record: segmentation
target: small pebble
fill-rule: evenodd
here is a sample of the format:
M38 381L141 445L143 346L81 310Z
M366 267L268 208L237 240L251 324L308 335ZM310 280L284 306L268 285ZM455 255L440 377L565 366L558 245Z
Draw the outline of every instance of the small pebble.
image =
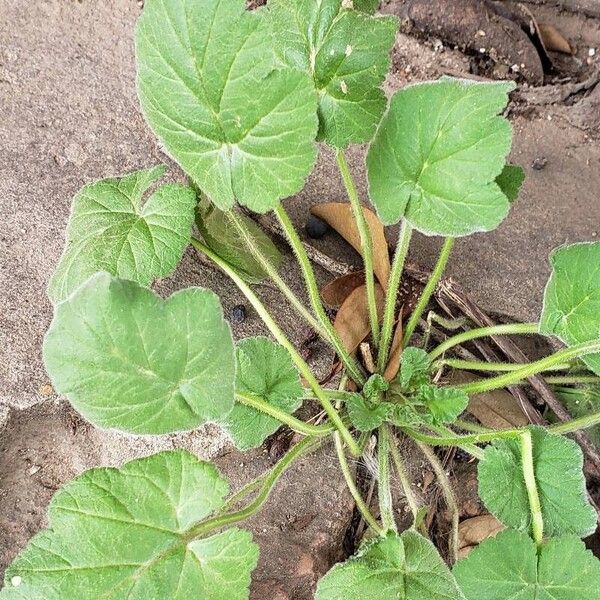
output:
M311 214L305 226L305 230L308 236L313 239L320 239L326 234L329 229L329 225L325 222L317 217Z
M231 312L230 316L230 320L232 324L239 324L245 321L247 314L246 307L242 303L238 305L234 306Z
M532 164L532 168L539 171L544 169L549 161L544 157L537 157L533 160Z

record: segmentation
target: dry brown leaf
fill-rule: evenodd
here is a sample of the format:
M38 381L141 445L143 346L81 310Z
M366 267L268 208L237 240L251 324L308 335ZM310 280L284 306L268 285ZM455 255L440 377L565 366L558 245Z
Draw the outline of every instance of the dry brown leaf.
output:
M325 303L333 307L339 307L355 289L365 283L365 274L363 270L359 272L354 272L338 277L321 288L321 296Z
M486 539L494 536L505 528L496 518L489 514L482 515L467 519L459 524L458 533L459 542L458 547L459 551L458 553L459 559L466 557L473 548Z
M568 41L554 26L549 24L539 23L538 25L539 33L545 47L549 51L553 51L571 55L573 53L573 49Z
M503 389L471 395L467 411L478 419L483 426L495 429L504 429L528 425L529 421L518 400L509 392ZM453 371L452 378L452 383L463 383L475 381L482 379L470 373L462 371Z
M319 204L312 207L310 213L326 222L346 240L356 251L361 252L360 234L353 217L351 205L347 203L332 202ZM371 232L373 243L374 272L381 285L386 289L391 267L387 242L383 225L374 212L363 207L363 211Z
M366 369L369 374L375 373L376 369L372 353L370 344L367 342L362 342L359 346L360 353L362 358L362 362Z
M357 349L359 345L370 333L370 326L367 297L366 292L366 286L362 285L354 290L343 303L335 318L334 327L340 337L344 347L348 352L352 353ZM381 314L384 302L384 293L382 288L378 283L375 287L376 300L379 313Z
M399 371L402 351L403 328L402 319L403 310L401 308L399 315L398 320L391 347L388 363L384 372L384 378L388 381L392 381L396 376Z

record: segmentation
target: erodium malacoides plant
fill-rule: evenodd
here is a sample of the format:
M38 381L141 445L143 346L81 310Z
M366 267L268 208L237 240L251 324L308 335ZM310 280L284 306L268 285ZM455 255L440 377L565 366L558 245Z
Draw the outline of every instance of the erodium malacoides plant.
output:
M0 597L33 600L129 599L134 600L247 599L260 550L241 523L261 509L281 476L302 456L333 443L340 467L368 529L356 555L332 568L318 583L317 600L496 600L517 599L592 600L600 597L600 565L580 540L595 530L598 517L586 494L581 449L565 434L600 423L599 412L554 426L493 430L459 419L472 394L505 387L542 372L561 370L565 383L595 382L600 373L600 243L582 243L555 249L539 323L513 323L464 331L434 345L416 331L458 238L498 227L517 198L524 172L506 162L513 132L503 114L513 82L482 83L448 78L408 86L387 99L382 89L398 24L394 17L374 15L376 0L269 0L267 6L249 13L242 0L148 0L136 29L137 85L142 112L163 146L189 178L189 185L161 183L165 165L87 184L74 198L64 253L48 288L55 312L43 348L45 364L54 386L90 424L134 434L163 434L194 429L208 422L220 423L240 450L257 447L283 424L303 437L269 471L233 495L216 467L182 450L163 452L113 468L93 468L67 483L51 500L47 529L37 533L9 568ZM315 163L318 142L333 147L361 245L374 367L370 371L344 344L325 311L310 260L281 202L301 190ZM459 446L478 459L479 497L505 529L456 562L456 518L445 562L422 528L423 512L412 490L397 440L410 437L435 464L434 446ZM172 273L188 244L228 275L272 335L234 341L215 293L199 287L181 290L164 300L150 289L154 281ZM270 278L297 313L335 351L342 367L336 390L322 386L252 286ZM537 361L515 365L466 362L452 357L457 345L482 336L528 334L557 337L565 347ZM344 153L350 144L367 144L369 198L384 226L399 225L399 236L387 280L379 280L374 265L370 213L362 208ZM414 230L444 239L439 259L416 306L398 329L397 293L411 237ZM295 255L311 301L306 307L279 276L277 247L247 214L273 212ZM369 440L376 440L378 511L361 498L348 461L361 457ZM392 507L389 475L395 470L414 517L411 529L398 531ZM452 370L479 370L496 374L458 385L446 383ZM304 401L320 406L325 418L319 425L293 416ZM451 499L451 484L438 467L442 490ZM399 368L389 369L391 355L400 356Z

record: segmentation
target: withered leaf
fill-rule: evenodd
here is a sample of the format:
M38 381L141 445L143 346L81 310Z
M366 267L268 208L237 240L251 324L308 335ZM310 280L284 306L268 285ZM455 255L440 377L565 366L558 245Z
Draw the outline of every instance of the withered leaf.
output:
M359 271L346 274L336 278L321 288L321 297L325 303L333 307L339 307L357 287L365 284L365 275L364 271Z

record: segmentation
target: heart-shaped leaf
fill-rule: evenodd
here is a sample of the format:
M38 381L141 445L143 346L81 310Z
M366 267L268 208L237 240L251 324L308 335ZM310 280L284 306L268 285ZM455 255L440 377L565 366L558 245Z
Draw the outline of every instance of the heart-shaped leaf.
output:
M201 461L186 451L176 450L129 462L120 469L102 468L89 470L68 483L53 497L49 509L49 528L36 535L8 569L5 578L5 590L0 597L12 598L10 590L28 589L28 599L61 600L81 598L187 600L191 598L211 598L222 600L247 600L251 573L257 564L258 550L249 532L235 528L195 540L189 531L193 526L222 507L229 486L213 465Z
M393 598L401 600L465 600L457 585L455 579L431 542L410 529L399 535L390 531L385 537L366 542L357 555L344 562L333 567L319 582L314 600L389 600Z
M268 17L270 21L276 50L284 64L301 69L310 75L318 92L319 139L337 148L343 148L352 143L362 143L371 139L387 105L387 100L381 88L390 64L389 54L395 40L397 20L392 16L374 17L346 7L347 3L341 0L270 0L268 4ZM364 2L359 7L363 9L373 8Z
M257 283L266 279L268 275L260 263L249 250L246 241L241 237L229 211L221 211L205 199L201 199L196 216L196 224L205 242L210 249L234 267L244 280L250 283ZM272 241L254 221L242 214L237 214L236 218L242 222L253 243L276 269L281 264L282 255Z
M460 586L468 600L590 600L597 597L600 586L600 563L578 538L569 536L552 539L541 547L539 555L534 541L525 534L512 530L506 530L483 542L470 552L469 556L456 564L453 571Z
M146 0L144 12L139 21L136 36L139 98L145 117L166 148L193 180L219 208L226 210L232 207L235 200L258 212L265 212L275 207L280 200L297 192L312 169L316 155L315 140L318 124L316 113L317 100L313 84L304 72L287 68L278 68L264 24L264 11L245 11L245 0Z
M245 394L250 394L271 405L291 414L301 406L303 390L298 373L287 350L281 346L265 338L256 337L243 340L238 344L236 353L237 359L236 391ZM282 425L276 419L238 401L223 423L237 448L246 449L260 446L267 437L275 432Z
M540 332L549 335L555 335L565 343L571 345L600 339L600 243L580 243L556 249L551 256L552 273L545 291L544 302L540 324ZM595 373L600 375L600 354L592 354L582 358Z
M514 86L513 82L479 83L453 79L443 79L435 82L412 85L397 92L370 148L367 159L370 196L384 224L394 224L404 217L418 230L429 235L462 236L479 231L489 231L498 226L508 213L509 201L496 182L496 178L502 173L511 144L511 127L507 120L497 115L506 107L508 93Z
M569 439L548 433L544 428L534 427L532 431L534 470L544 523L544 533L550 536L573 534L584 537L592 533L596 527L597 515L587 499L584 475L582 470L583 456L579 446ZM528 532L531 526L531 515L528 496L523 473L520 440L498 440L485 449L483 458L478 464L479 495L489 511L507 526Z
M132 282L116 279L106 273L97 273L64 302L58 305L44 344L44 361L56 391L67 396L75 408L85 417L98 426L145 434L157 434L193 429L207 421L215 421L227 414L233 406L235 367L233 343L229 327L223 318L219 300L213 292L197 287L174 293L166 302L152 292Z
M190 238L196 197L192 189L178 184L166 184L158 187L142 205L145 193L168 170L163 166L136 172L120 178L105 179L85 186L74 198L67 233L67 243L62 257L52 278L48 292L53 303L62 301L95 272L104 271L146 286L158 278L168 275L177 265Z

